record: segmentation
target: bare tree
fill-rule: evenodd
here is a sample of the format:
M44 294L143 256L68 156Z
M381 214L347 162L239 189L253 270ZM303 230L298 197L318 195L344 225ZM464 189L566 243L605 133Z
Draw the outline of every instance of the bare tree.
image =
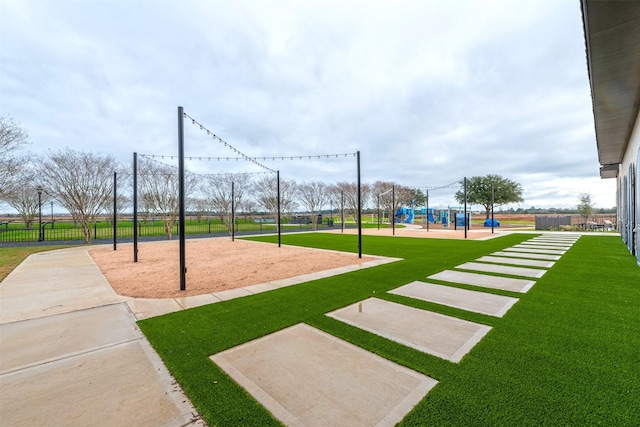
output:
M179 188L178 169L172 166L146 159L138 162L138 183L140 191L140 198L143 208L148 214L152 214L161 218L167 239L172 239L172 228L178 218L179 208ZM189 173L185 173L184 182L185 199L196 189L197 179L196 175Z
M298 185L298 196L301 203L309 212L311 216L312 226L313 230L317 230L317 213L326 205L330 198L329 186L321 182L312 182L310 183L305 183Z
M253 191L255 195L256 202L276 218L278 213L277 192L277 177L274 175L267 175L254 183L253 187ZM291 212L295 205L296 184L294 180L280 179L280 206L281 212ZM280 223L276 225L280 228Z
M207 204L213 211L217 211L231 235L233 228L232 218L237 211L241 209L250 187L251 179L251 174L245 173L210 175L206 177L200 189L204 195ZM232 182L233 184L233 200L232 197ZM233 201L233 213L232 210L232 199Z
M95 222L99 214L105 211L112 198L113 190L113 171L118 169L119 163L111 156L106 156L93 153L75 151L70 149L52 151L38 163L37 168L38 172L39 184L67 210L82 228L86 244L91 243L90 225Z
M4 200L19 213L27 229L31 229L34 221L39 212L39 203L44 204L49 203L51 197L47 194L42 192L41 196L38 195L38 187L33 179L34 173L32 170L22 169L12 176L12 184L4 194Z
M415 191L408 187L400 185L394 182L378 181L372 185L377 204L378 194L380 197L380 206L382 210L389 212L390 221L394 221L395 213L402 205L410 205L416 196Z
M27 144L28 138L28 133L17 123L12 118L2 116L0 119L0 198L4 198L4 195L11 190L18 184L14 178L19 173L21 168L26 164L28 157L24 155L21 156L17 153L20 147Z
M334 195L333 197L340 203L344 199L344 207L352 212L353 217L357 224L361 219L357 217L358 207L358 190L357 183L346 182L342 181L335 184L333 189ZM367 201L371 190L368 184L361 183L360 195L361 201L361 208L367 205Z
M190 206L190 210L193 210L196 216L197 221L200 222L205 213L209 211L209 206L206 199L199 197L190 198L187 202L188 206Z
M249 216L251 216L254 211L255 211L257 204L256 202L248 198L243 202L242 207L242 212L244 216L245 221L247 221Z

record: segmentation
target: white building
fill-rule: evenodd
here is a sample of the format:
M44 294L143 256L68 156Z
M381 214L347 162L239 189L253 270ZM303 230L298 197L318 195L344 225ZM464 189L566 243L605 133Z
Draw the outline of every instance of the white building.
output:
M620 1L581 0L586 46L587 63L592 97L596 136L601 178L617 179L617 197L618 229L630 252L636 256L640 266L640 249L638 244L640 231L640 0Z

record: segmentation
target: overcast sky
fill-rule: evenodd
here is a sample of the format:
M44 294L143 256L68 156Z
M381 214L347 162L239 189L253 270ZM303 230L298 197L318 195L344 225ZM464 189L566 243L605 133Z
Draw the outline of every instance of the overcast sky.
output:
M38 152L67 147L113 155L130 168L132 153L177 155L177 106L184 106L185 112L249 157L360 153L362 182L386 180L413 187L437 187L474 175L498 174L523 184L525 202L520 207L576 207L580 192L590 192L597 207L615 206L615 180L600 180L579 1L371 1L22 1L0 0L0 114L11 116L30 132L30 151ZM356 181L356 160L353 156L321 160L263 161L265 165L296 181ZM187 156L237 156L190 122L185 123L185 152ZM189 161L188 170L211 173L223 171L257 171L247 162ZM433 205L455 204L452 189L430 192Z

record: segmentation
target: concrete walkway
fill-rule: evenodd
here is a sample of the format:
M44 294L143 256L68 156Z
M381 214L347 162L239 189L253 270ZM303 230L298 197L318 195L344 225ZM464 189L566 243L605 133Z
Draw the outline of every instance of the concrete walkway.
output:
M87 248L81 247L33 254L17 267L0 285L0 425L5 426L174 426L203 425L194 409L136 325L136 320L126 303L130 299L116 295L87 252Z
M198 306L250 295L321 278L392 262L399 259L379 257L373 261L246 287L199 296L164 299L134 299L116 294L88 253L86 246L32 254L0 283L0 426L47 426L167 426L204 425L189 401L136 325L137 320Z

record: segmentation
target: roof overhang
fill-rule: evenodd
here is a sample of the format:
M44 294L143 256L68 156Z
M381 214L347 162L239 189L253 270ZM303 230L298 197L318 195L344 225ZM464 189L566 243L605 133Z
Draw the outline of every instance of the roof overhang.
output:
M581 0L588 70L590 82L599 162L602 166L600 172L602 178L617 177L618 164L621 163L629 142L640 108L640 1L623 1Z
M604 165L600 167L600 177L604 179L609 178L615 178L618 176L619 164L614 164L612 165Z

